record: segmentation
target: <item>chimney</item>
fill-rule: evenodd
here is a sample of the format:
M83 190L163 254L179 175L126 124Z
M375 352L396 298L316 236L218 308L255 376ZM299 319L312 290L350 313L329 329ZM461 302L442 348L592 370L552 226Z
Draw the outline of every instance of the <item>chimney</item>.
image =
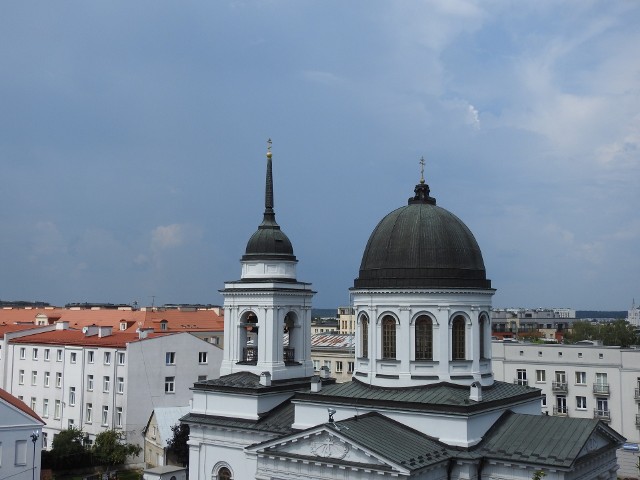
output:
M469 400L473 401L478 402L482 401L482 388L479 382L473 382L470 387L470 393Z
M54 325L56 325L55 329L58 330L68 330L69 326L69 322L67 321L59 321Z
M260 375L260 385L267 386L271 386L271 374L268 372L262 372Z
M314 375L311 379L311 392L314 393L320 392L322 388L322 383L320 377L316 375Z
M330 376L329 368L326 366L322 366L319 370L320 374L320 378L329 378Z
M140 328L137 330L138 336L139 334L139 339L143 339L147 338L149 334L154 332L154 329L152 328Z

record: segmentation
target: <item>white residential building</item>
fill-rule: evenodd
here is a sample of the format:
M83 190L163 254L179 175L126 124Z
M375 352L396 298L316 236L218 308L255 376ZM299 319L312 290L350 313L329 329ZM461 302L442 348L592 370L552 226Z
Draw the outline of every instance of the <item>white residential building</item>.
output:
M8 375L5 381L7 391L20 398L47 422L43 431L45 448L50 448L52 437L60 431L71 427L82 429L92 442L97 434L107 429L118 429L125 433L128 442L143 445L143 430L154 407L182 406L189 403L191 396L190 388L195 382L218 377L223 354L220 348L189 333L155 333L146 330L140 333L112 332L111 327L90 326L80 330L70 330L65 322L60 322L56 330L15 338L9 341L6 358Z
M41 433L44 422L37 414L20 400L0 388L0 478L15 480L29 480L40 477L42 441Z
M626 349L588 345L565 345L504 342L492 342L492 352L494 375L497 380L540 388L543 394L542 410L549 415L598 419L608 424L627 439L627 449L618 450L618 457L621 467L620 476L637 476L638 471L635 465L639 459L636 447L640 442L640 349Z
M636 327L640 327L640 305L636 305L635 303L635 299L634 298L631 309L628 312L627 321L632 325Z

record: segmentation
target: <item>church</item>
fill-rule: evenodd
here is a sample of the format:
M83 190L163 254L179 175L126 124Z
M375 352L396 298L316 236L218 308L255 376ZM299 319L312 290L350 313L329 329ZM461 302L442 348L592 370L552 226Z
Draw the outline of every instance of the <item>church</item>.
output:
M193 387L193 406L182 421L190 425L189 473L192 480L285 480L399 478L418 479L529 479L543 475L548 479L616 479L616 451L625 439L601 421L541 415L541 390L532 387L495 381L492 374L490 308L494 291L487 276L480 248L471 231L458 217L438 205L422 175L407 203L382 218L369 237L351 293L357 321L355 367L352 381L337 384L324 367L316 375L311 360L311 327L312 285L298 280L292 243L275 220L271 147L267 153L265 208L262 223L249 239L241 263L241 279L225 283L223 291L225 347L219 379L197 382Z

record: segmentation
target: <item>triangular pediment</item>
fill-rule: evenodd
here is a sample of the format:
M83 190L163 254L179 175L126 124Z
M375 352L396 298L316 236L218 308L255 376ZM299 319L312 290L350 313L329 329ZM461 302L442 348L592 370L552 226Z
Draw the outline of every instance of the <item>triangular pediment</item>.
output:
M331 464L347 464L355 468L359 468L384 471L402 472L406 473L407 469L402 466L388 460L340 434L338 429L329 425L322 425L315 428L262 443L248 449L260 455L293 459L297 461L324 462Z
M602 427L594 429L594 430L585 443L577 456L578 459L604 448L609 447L613 444L618 444L621 440L614 437L619 437L618 432L613 431L608 427Z

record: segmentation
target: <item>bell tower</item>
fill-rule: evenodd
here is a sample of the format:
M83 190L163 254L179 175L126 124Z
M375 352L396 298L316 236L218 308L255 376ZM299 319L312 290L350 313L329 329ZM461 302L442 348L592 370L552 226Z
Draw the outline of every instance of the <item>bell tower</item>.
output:
M241 280L226 282L223 290L225 319L224 323L225 335L224 358L221 367L221 376L241 372L250 372L260 375L267 372L272 380L278 380L311 377L314 372L311 357L311 303L314 292L310 289L312 284L296 281L296 260L291 242L275 220L272 165L271 139L268 143L265 194L265 208L262 221L257 230L250 238L241 261L242 269Z

